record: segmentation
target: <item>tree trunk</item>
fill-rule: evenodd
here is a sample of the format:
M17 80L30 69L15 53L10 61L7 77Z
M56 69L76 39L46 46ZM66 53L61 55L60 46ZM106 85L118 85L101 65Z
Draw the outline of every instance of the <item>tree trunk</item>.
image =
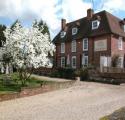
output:
M6 65L6 69L5 73L8 74L9 74L9 66L7 62Z
M1 67L1 73L4 73L5 71L3 64Z
M23 87L24 85L25 87L26 83L30 77L32 73L33 72L29 72L25 69L20 69L18 70L19 76L19 78Z

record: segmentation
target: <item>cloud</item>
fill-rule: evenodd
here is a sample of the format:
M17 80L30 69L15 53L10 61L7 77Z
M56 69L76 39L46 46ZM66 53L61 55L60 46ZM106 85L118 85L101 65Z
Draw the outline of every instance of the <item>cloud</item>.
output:
M78 19L82 17L86 16L86 10L91 7L91 4L86 2L82 0L0 0L0 17L5 17L14 21L15 19L19 19L25 23L30 24L28 23L32 21L35 19L43 19L48 25L50 29L52 39L55 36L60 29L61 23L60 25L61 19L62 18L64 18L68 20L66 21L70 21Z
M20 15L21 11L21 0L16 0L16 3L15 0L0 0L0 17L5 17L6 16L10 18L17 17L15 16Z
M101 0L100 4L100 8L96 7L101 10L103 10L101 9L106 10L110 12L113 13L121 11L125 11L125 0Z
M0 0L0 18L7 18L13 21L17 19L20 19L25 25L29 25L34 19L39 19L37 20L43 19L48 25L50 29L51 36L52 38L59 32L61 25L61 19L64 18L69 22L83 17L86 16L86 10L91 7L91 3L89 1L91 0ZM106 10L112 13L118 12L121 11L125 11L125 0L94 0L94 7L96 10L97 11Z
M83 2L83 0L63 0L62 5L63 13L63 17L68 19L70 21L81 18L82 17L86 16L86 13L88 12L86 12L88 8L91 8L91 4L89 3Z

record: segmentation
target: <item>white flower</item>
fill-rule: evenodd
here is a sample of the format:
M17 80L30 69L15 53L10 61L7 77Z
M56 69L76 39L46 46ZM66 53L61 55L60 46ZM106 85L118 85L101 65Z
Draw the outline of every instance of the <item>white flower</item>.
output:
M52 56L55 50L55 46L53 45L49 39L49 35L46 33L47 34L42 34L41 31L38 26L32 27L28 29L28 28L21 27L20 23L18 21L13 29L13 31L9 28L8 27L4 33L6 37L6 45L5 43L6 52L10 52L13 58L13 64L20 68L24 67L24 65L28 67L31 66L35 67L36 68L42 66L47 66L50 64L47 63L51 60L48 58L48 54L49 52ZM50 65L50 66L52 66L51 62Z

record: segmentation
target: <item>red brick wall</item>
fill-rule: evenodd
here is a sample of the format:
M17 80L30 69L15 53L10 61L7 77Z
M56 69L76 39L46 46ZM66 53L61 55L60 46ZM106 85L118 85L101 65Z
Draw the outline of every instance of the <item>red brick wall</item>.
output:
M65 45L65 53L63 53L65 54L61 53L61 44L56 44L56 56L57 66L60 67L61 65L61 57L64 57L62 56L67 57L69 53L70 58L70 62L71 64L71 60L72 56L76 56L77 60L77 68L81 67L80 66L80 56L82 53L82 40L77 40L76 43L77 48L76 49L77 52L72 52L71 49L71 42L66 42Z
M124 44L124 48L123 46L124 50L122 51L118 50L117 45L117 41L118 37L108 34L104 35L96 37L89 38L89 43L88 52L85 53L88 53L89 60L89 64L93 64L99 67L100 65L100 56L110 56L114 54L114 53L117 54L115 53L122 54L122 56L125 52L125 41ZM57 66L60 67L61 65L60 66L61 60L61 56L63 56L67 57L68 53L70 56L70 61L71 63L71 58L72 56L76 56L77 60L77 68L80 68L80 55L81 57L84 52L83 49L83 39L78 39L80 40L76 40L77 44L77 46L76 51L78 52L72 53L71 50L71 41L66 42L65 45L65 53L63 54L61 54L60 47L61 47L60 44L57 44L56 47L56 52L57 62ZM107 50L105 51L96 51L95 53L94 48L94 41L102 40L106 39L107 39Z
M56 59L55 62L56 60L56 66L59 67L61 66L60 61L61 61L60 56L61 58L61 47L59 43L57 44L56 45L56 57L55 55Z
M107 35L100 36L95 38L91 38L89 44L89 49L90 47L89 53L90 63L95 65L99 67L100 65L100 56L111 56L111 36L107 34ZM106 38L107 42L107 50L103 51L94 51L94 42L97 41L101 40L105 40Z
M123 41L123 50L119 50L118 47L118 42L119 36L111 35L111 47L112 53L111 51L112 56L115 55L117 55L124 56L125 52L125 41Z

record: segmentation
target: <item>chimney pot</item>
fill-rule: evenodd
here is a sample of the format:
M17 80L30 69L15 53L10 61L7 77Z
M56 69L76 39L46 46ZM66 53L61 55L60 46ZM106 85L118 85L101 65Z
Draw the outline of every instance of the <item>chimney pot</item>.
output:
M90 9L87 10L87 18L90 19L92 18L94 14L94 10L90 8Z

